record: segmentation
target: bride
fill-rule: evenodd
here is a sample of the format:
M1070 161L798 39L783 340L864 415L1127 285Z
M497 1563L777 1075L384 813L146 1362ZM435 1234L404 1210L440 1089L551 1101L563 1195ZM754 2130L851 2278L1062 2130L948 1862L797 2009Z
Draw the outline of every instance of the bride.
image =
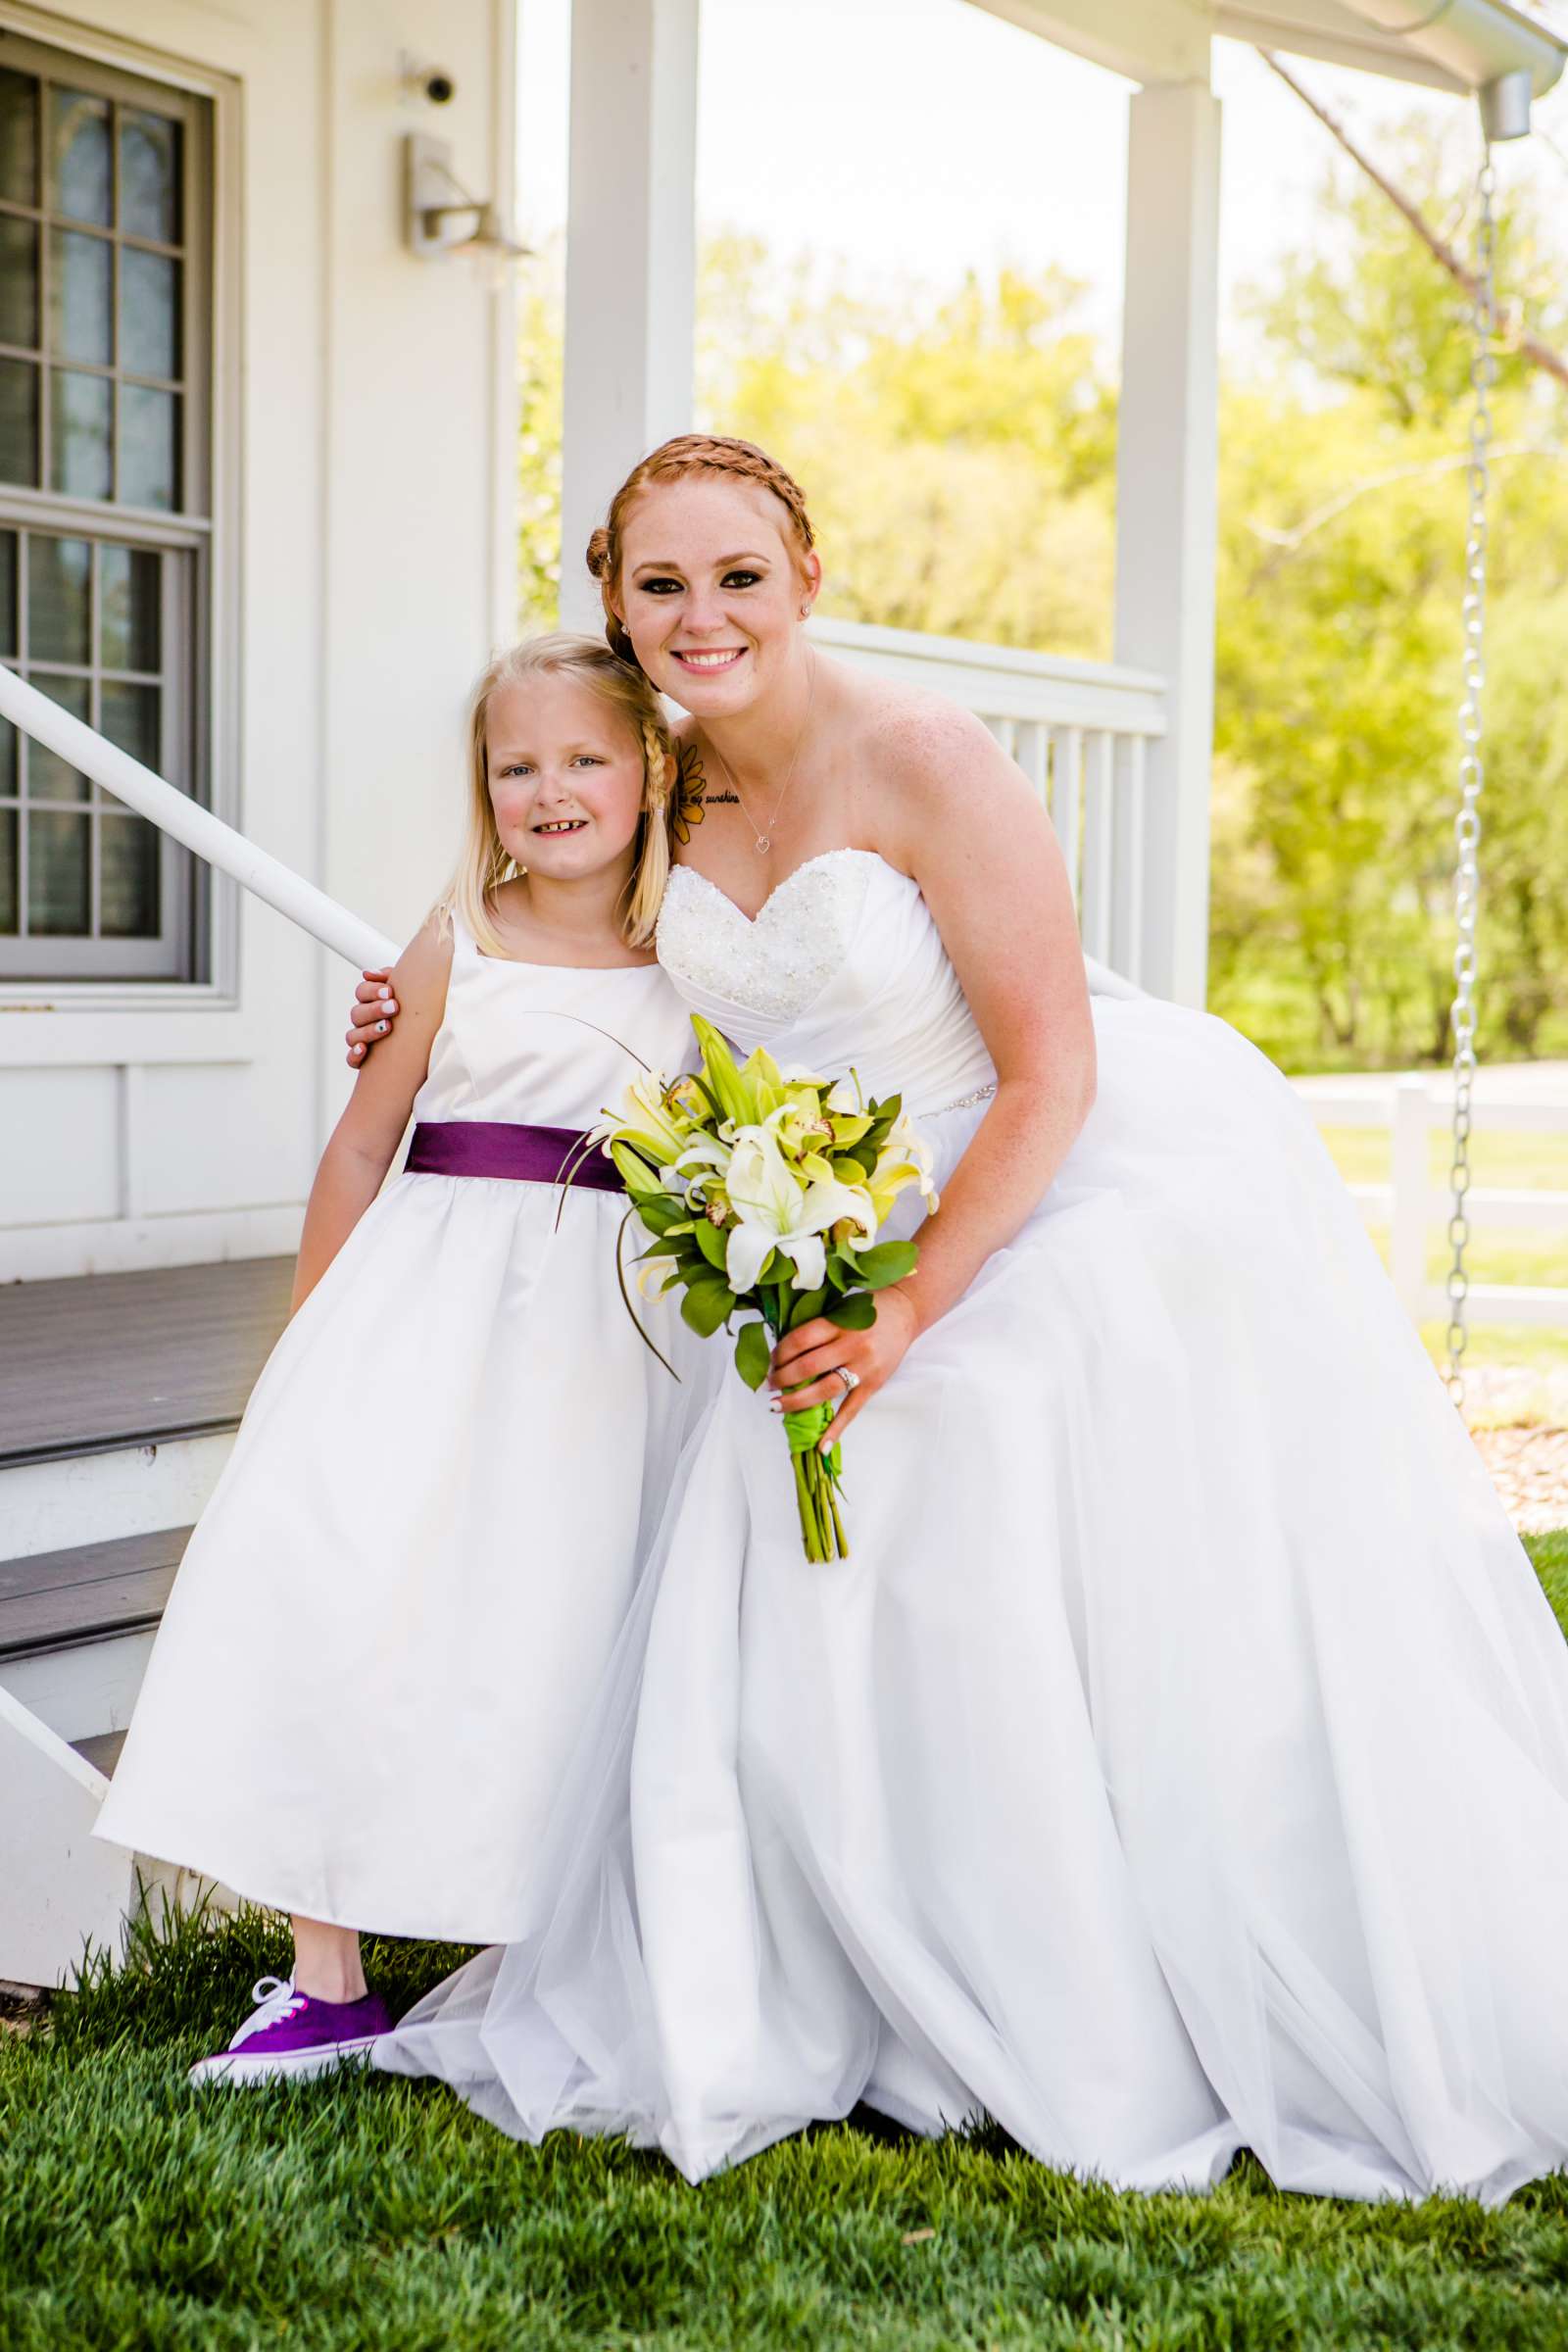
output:
M814 1322L782 1342L771 1370L775 1410L838 1397L854 1557L822 1568L802 1561L789 1463L765 1398L726 1376L688 1448L615 1660L581 1740L521 1943L485 1953L421 2001L377 2053L389 2069L443 2078L507 2132L531 2139L562 2124L660 2146L692 2180L859 2100L925 2133L986 2111L1041 2160L1139 2189L1210 2184L1248 2145L1281 2187L1370 2198L1456 2188L1494 2203L1568 2156L1568 1654L1529 1564L1293 1090L1237 1032L1086 969L1054 831L1021 775L966 713L825 659L802 629L822 576L799 487L750 444L690 435L654 453L619 491L590 550L614 646L686 709L682 840L660 924L659 955L680 993L741 1047L904 1096L934 1151L943 1206L919 1231L920 1264L860 1334ZM390 1017L370 981L356 1023Z

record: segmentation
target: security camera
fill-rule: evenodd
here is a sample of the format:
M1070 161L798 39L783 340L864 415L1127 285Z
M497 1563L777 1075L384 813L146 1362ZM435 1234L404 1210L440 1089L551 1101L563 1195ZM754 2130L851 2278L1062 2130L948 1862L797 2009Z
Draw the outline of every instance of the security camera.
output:
M438 66L421 62L416 54L404 49L399 56L399 82L406 103L422 101L435 106L446 106L456 96L456 82L453 74Z

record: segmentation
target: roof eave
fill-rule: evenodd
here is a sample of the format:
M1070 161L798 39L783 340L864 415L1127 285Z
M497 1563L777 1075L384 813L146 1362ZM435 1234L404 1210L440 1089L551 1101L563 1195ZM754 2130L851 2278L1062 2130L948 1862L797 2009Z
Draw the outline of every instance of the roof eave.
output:
M1446 0L1446 5L1411 0L971 0L974 4L1090 61L1143 83L1208 78L1210 40L1215 33L1453 91L1475 93L1510 73L1528 72L1537 98L1555 84L1568 65L1568 41L1508 0Z

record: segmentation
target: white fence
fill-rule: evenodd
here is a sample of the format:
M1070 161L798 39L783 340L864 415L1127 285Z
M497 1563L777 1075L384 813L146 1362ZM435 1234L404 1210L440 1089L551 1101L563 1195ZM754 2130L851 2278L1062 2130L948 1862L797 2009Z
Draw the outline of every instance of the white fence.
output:
M1152 673L862 624L818 620L810 633L831 650L894 678L944 694L980 716L1037 788L1051 812L1072 880L1087 953L1135 982L1141 975L1144 927L1146 747L1166 731L1164 681Z
M1390 1227L1390 1270L1399 1295L1417 1323L1447 1316L1445 1287L1427 1277L1428 1252L1435 1233L1446 1234L1452 1201L1445 1182L1434 1180L1429 1167L1429 1137L1435 1129L1446 1134L1452 1115L1448 1090L1418 1076L1406 1076L1378 1091L1328 1091L1311 1082L1299 1090L1319 1126L1382 1130L1390 1135L1390 1171L1387 1181L1349 1186L1368 1223ZM1568 1274L1568 1192L1534 1188L1502 1189L1473 1184L1466 1199L1472 1243L1497 1231L1563 1234L1563 1270ZM1568 1288L1471 1282L1467 1309L1472 1323L1568 1329ZM1568 1102L1511 1098L1490 1090L1472 1108L1472 1132L1568 1135Z

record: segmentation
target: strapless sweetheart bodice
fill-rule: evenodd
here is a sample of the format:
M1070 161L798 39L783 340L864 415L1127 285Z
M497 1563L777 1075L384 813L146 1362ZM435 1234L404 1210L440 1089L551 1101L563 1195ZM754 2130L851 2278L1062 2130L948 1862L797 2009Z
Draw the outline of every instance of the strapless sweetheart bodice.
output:
M689 866L672 872L658 928L660 960L681 997L746 1051L764 1044L778 1059L833 1075L854 1068L870 1095L901 1091L911 1110L933 1112L995 1083L995 1069L918 886L872 852L845 848L813 858L785 878L751 919L722 891Z

